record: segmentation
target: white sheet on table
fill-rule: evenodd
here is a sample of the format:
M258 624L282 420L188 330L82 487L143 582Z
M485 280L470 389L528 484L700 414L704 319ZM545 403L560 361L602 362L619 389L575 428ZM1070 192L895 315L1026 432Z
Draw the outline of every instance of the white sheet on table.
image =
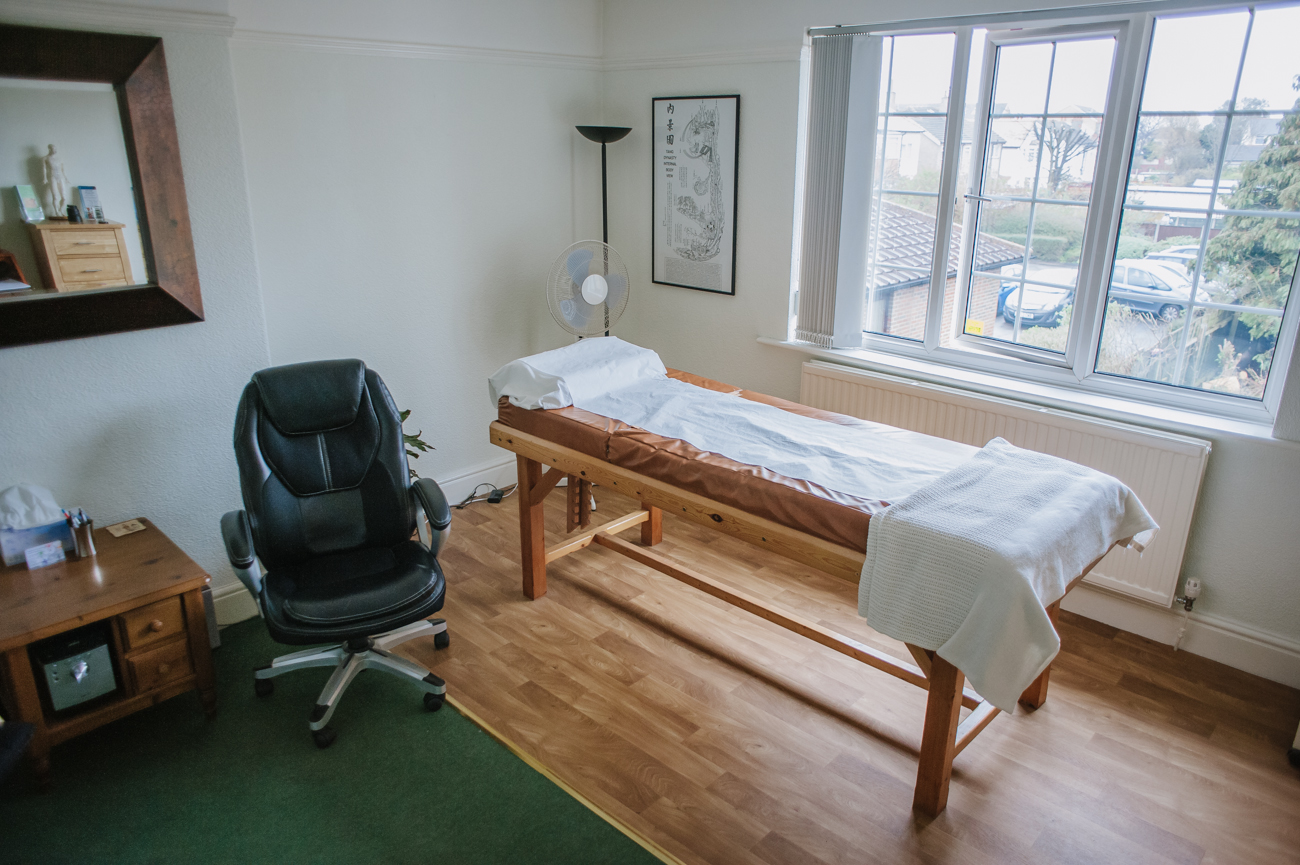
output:
M666 437L682 439L699 449L865 499L892 502L903 498L973 456L977 448L880 424L850 427L798 415L767 405L669 379L657 353L612 337L583 339L569 346L512 361L489 377L489 392L494 404L503 395L518 407L551 409L574 405Z
M761 466L788 477L811 481L831 490L871 500L898 501L972 457L978 451L974 447L879 424L847 426L802 416L731 393L719 393L665 377L644 379L603 394L583 394L573 403L579 408L616 419L665 437L681 439L701 450L716 453L745 464Z
M873 628L897 639L934 651L963 671L975 689L998 708L1012 712L1020 694L1054 658L1061 644L1044 607L1062 598L1067 584L1118 540L1142 551L1158 528L1136 496L1115 478L1059 458L1020 449L997 437L971 459L948 474L871 518L859 595L859 611Z
M499 369L489 379L489 394L494 407L502 395L508 397L511 403L525 409L555 409L574 404L574 400L650 378L666 378L666 369L656 352L627 343L616 337L599 337L579 340L574 344L512 361Z

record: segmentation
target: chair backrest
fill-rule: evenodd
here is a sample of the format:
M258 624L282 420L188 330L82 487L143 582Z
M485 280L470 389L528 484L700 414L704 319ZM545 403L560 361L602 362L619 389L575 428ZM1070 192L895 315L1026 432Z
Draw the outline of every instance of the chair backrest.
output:
M268 568L302 562L316 557L374 547L390 547L410 538L416 522L399 413L381 378L357 359L312 362L269 368L255 373L242 394L235 423L234 442L245 509L249 518L256 553Z

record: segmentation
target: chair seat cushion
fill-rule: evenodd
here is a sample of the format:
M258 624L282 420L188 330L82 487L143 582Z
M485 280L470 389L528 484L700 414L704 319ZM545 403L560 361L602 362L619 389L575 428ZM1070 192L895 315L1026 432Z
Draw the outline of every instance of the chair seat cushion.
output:
M390 548L369 548L313 559L307 562L280 567L267 572L264 582L264 594L285 620L304 626L331 629L368 621L389 619L409 609L425 607L433 595L443 595L444 583L435 558L418 543L407 541Z

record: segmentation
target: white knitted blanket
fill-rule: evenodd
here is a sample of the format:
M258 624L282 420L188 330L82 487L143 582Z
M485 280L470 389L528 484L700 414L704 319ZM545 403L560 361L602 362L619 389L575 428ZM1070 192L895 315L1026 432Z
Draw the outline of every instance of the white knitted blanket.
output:
M1020 449L996 437L971 459L872 518L859 591L859 611L877 631L937 653L963 671L973 687L1000 710L1013 711L1019 696L1057 654L1061 643L1044 608L1062 597L1069 582L1117 541L1141 552L1159 528L1135 495L1115 478L1066 460Z

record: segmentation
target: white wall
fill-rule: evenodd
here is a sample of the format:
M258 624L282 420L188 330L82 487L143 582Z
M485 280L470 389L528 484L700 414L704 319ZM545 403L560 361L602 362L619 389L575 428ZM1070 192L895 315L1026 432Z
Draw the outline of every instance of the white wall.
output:
M240 501L231 441L235 404L250 374L268 361L227 40L217 33L163 32L206 319L201 323L0 350L0 487L26 480L49 487L61 503L84 506L100 525L138 516L150 517L220 583L233 580L218 538L220 514ZM22 23L64 24L63 4L24 4ZM111 26L110 16L98 18L100 27ZM16 18L0 7L8 21Z
M320 15L285 15L291 4L236 4L238 24L232 50L265 302L271 359L276 364L331 357L360 357L384 377L400 407L413 410L409 423L437 448L414 464L421 474L442 480L509 457L487 443L487 426L496 413L486 394L486 376L510 359L563 344L568 339L547 314L543 289L554 256L578 238L599 234L599 151L572 127L596 120L600 103L595 3L496 3L486 10L457 4L413 4L393 1L379 7L332 3ZM322 38L271 31L292 25ZM376 37L407 39L400 47L372 41ZM369 42L339 40L352 31ZM413 49L413 36L431 44Z
M885 21L894 18L963 14L1032 4L929 2L902 7L882 2L804 2L717 0L710 2L610 0L606 3L604 110L607 121L634 126L635 131L611 151L611 243L627 258L636 292L618 335L659 350L667 364L786 398L797 398L801 354L756 343L756 336L785 337L789 287L800 44L807 26ZM1300 448L1289 442L1200 433L1215 442L1183 573L1203 580L1205 592L1195 608L1205 624L1280 648L1292 682L1300 684L1300 464ZM649 119L652 96L741 93L737 285L734 299L650 283L651 209ZM1160 617L1109 598L1091 598L1087 613L1169 642L1177 631L1171 613ZM1201 640L1207 655L1216 650Z

